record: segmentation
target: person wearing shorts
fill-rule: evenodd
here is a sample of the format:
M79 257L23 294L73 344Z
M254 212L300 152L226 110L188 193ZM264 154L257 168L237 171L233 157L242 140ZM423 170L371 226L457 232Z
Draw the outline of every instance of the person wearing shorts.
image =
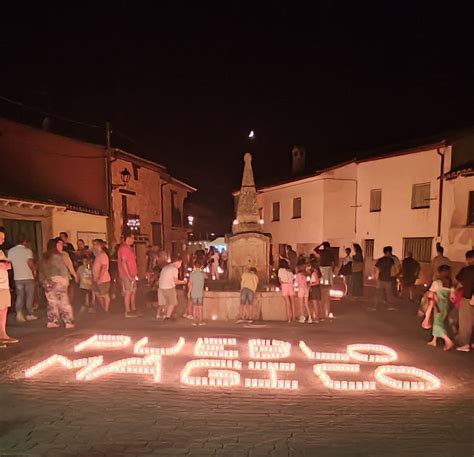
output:
M306 316L307 314L308 323L312 323L312 318L309 307L309 287L306 274L306 264L300 264L295 279L298 289L297 294L300 307L300 313L299 323L306 323Z
M188 299L191 303L193 308L193 326L204 325L206 324L203 320L203 305L204 287L206 275L202 270L202 265L200 261L196 261L194 264L194 269L190 276L190 280L188 286Z
M278 272L278 276L280 283L283 296L285 301L288 321L289 323L296 319L295 300L294 280L294 276L293 272L290 268L287 259L281 259Z
M259 280L256 269L252 267L248 271L244 271L241 277L240 305L239 310L239 316L238 323L245 322L252 322L254 311L253 309L256 291L258 286Z
M311 264L310 287L309 300L312 306L313 310L312 312L313 316L313 322L318 323L321 319L322 315L320 306L321 298L321 293L320 280L322 276L316 261L312 261Z
M103 309L106 313L109 311L110 303L110 298L109 293L111 278L109 272L109 258L105 251L105 242L100 239L93 240L93 248L96 255L92 268L94 284L94 291ZM130 283L129 287L133 287Z
M6 348L8 344L15 343L19 340L9 337L6 331L6 325L8 309L11 305L11 299L9 281L8 270L11 270L12 266L2 250L0 248L0 348ZM5 242L5 232L0 228L0 246Z
M178 303L176 292L176 285L184 284L187 282L179 279L179 269L182 265L182 261L179 257L175 257L172 262L166 265L161 271L159 280L158 297L158 303L160 308L166 308L166 315L164 319L166 320L171 318ZM158 313L156 318L159 318Z
M118 251L117 260L119 276L121 281L124 300L125 314L125 318L132 318L137 317L136 308L136 284L138 272L136 257L133 247L134 241L134 236L131 232L124 235L124 240Z

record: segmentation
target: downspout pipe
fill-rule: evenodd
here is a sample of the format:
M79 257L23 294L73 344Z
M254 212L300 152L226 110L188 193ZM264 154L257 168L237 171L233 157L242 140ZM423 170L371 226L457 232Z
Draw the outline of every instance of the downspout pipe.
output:
M160 189L161 209L161 222L162 222L161 226L162 236L162 245L161 249L166 251L165 236L165 224L164 203L164 187L169 183L167 182L163 182L161 183L160 184Z
M443 147L443 152L440 152L441 148L437 148L437 152L440 157L440 170L439 185L438 208L438 215L437 234L438 239L441 237L442 215L443 203L444 181L444 176L443 178L445 163L445 154L446 146Z

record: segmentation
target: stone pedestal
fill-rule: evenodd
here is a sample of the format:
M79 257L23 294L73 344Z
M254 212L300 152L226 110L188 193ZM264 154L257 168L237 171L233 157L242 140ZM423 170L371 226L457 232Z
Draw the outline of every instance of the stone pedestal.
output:
M256 268L259 278L262 283L268 283L269 277L270 236L259 232L244 232L227 236L229 256L228 263L229 279L239 281L242 273L252 267Z
M268 283L269 279L269 271L270 245L271 235L263 233L262 228L263 221L260 219L257 201L257 193L254 180L252 166L252 157L250 153L244 154L244 167L240 192L239 192L236 216L232 226L232 234L227 235L226 239L228 246L228 263L229 279L239 281L242 273L252 267L256 268L261 282Z

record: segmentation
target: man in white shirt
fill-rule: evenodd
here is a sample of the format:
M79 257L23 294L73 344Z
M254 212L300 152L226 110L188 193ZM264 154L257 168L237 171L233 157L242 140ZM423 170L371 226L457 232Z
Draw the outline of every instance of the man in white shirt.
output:
M0 229L0 348L6 348L8 344L15 343L19 340L9 337L6 331L6 325L8 309L11 305L11 301L9 281L8 271L11 269L11 265L2 249L5 239L5 232L2 226Z
M171 263L165 266L161 271L159 279L158 300L159 306L163 308L167 306L167 310L165 319L169 319L172 317L174 310L177 305L176 285L184 284L187 282L179 279L179 269L182 264L182 260L179 258L173 258Z
M36 267L34 261L33 251L28 247L28 241L25 235L20 234L18 240L18 244L9 250L8 255L8 259L12 263L16 293L16 320L19 322L32 321L39 318L33 314L33 306L35 290L35 281Z

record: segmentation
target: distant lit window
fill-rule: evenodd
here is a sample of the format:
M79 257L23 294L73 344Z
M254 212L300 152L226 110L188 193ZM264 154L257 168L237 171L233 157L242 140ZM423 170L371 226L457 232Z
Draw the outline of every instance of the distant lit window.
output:
M380 189L372 189L370 192L370 212L380 212L381 210L382 196L382 190Z
M272 209L272 221L279 221L280 219L280 202L273 202Z
M433 237L428 237L424 238L403 238L403 255L405 258L410 251L413 255L414 259L420 262L431 262L432 255L432 251Z
M412 209L426 208L430 208L430 183L423 183L421 184L414 184L412 188L412 206L411 204Z
M301 218L302 212L302 201L301 197L299 197L293 199L293 219Z

